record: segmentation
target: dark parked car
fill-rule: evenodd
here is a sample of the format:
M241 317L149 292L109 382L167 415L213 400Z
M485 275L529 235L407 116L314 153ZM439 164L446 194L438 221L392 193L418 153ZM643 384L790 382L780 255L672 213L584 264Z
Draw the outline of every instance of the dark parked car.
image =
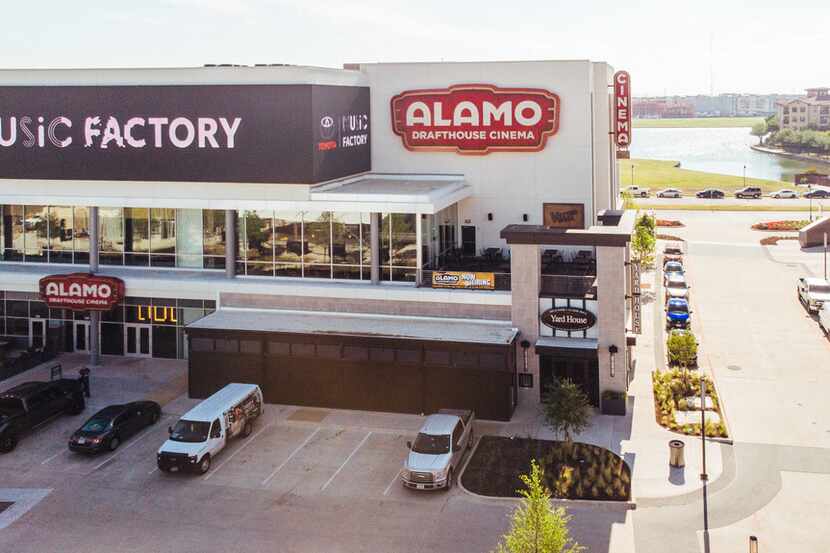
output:
M821 189L812 190L807 192L802 195L802 198L815 199L823 199L830 198L830 194L827 190Z
M721 199L725 197L725 195L723 191L716 189L710 188L698 192L694 195L698 198L717 199Z
M85 422L83 426L72 435L69 441L69 449L76 452L85 453L94 453L102 451L114 451L123 442L148 426L156 423L160 419L161 411L159 404L151 401L139 401L126 404L108 406L98 412Z
M85 403L82 386L79 380L61 379L48 382L27 382L0 393L0 452L4 453L13 450L22 436L60 414L76 415L82 412L85 407Z

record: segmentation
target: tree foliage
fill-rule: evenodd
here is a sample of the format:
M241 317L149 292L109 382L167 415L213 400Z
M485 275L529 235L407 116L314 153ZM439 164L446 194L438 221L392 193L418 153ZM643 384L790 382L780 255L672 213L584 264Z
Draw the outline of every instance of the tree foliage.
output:
M761 121L752 126L751 133L753 136L757 136L759 139L759 144L762 143L763 136L765 136L768 132L768 127L766 121Z
M830 153L830 132L820 131L811 129L797 130L786 128L772 133L767 140L767 143L779 146L786 149L791 149L798 150L805 149L825 153Z
M697 355L697 342L694 335L689 331L684 333L671 333L668 338L667 343L667 347L669 359L672 363L680 366L684 369L692 365Z
M644 213L637 221L631 243L631 247L636 259L644 266L650 265L653 261L656 244L656 239L655 228L656 222L653 216Z
M592 411L588 398L578 385L569 379L556 379L547 388L543 403L544 414L546 424L554 433L563 435L566 442L571 443L573 434L580 432L589 426Z
M519 476L527 489L517 490L522 496L521 505L511 514L511 528L502 538L496 549L496 553L577 553L586 550L570 537L568 525L571 518L562 507L553 508L550 502L551 494L544 484L544 471L534 459L531 463L531 474Z

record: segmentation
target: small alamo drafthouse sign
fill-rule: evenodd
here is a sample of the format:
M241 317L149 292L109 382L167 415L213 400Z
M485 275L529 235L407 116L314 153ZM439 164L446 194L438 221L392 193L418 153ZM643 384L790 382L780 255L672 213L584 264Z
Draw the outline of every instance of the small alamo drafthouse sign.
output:
M390 103L393 132L401 137L404 147L411 151L453 151L460 154L483 155L496 151L513 151L534 152L544 149L547 139L559 130L560 96L547 90L532 88L501 88L491 84L460 84L440 89L424 89L404 91L392 98Z
M584 205L575 203L543 203L543 218L544 226L548 228L571 229L584 229Z
M432 274L432 288L457 288L493 290L495 287L495 273L477 272L441 271L434 271Z
M125 286L123 280L113 277L96 275L85 273L72 273L70 274L46 276L40 279L39 284L40 295L44 302L51 308L62 308L77 311L95 310L100 311L109 311L119 303L125 296Z
M542 313L540 317L541 322L552 329L567 332L583 331L593 327L596 323L596 316L589 311L584 309L571 307L556 307L547 310Z

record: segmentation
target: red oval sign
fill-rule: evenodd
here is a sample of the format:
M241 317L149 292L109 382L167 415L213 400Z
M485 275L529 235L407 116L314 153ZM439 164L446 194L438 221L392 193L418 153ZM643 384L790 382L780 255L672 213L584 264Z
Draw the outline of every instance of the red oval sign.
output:
M486 84L464 84L442 89L427 89L407 91L392 97L391 104L393 131L402 138L404 146L410 150L453 150L463 154L486 154L492 151L538 151L544 148L548 136L555 134L558 130L560 101L558 95L542 89L522 88L501 88Z
M125 286L122 280L114 277L96 275L85 273L70 273L72 274L46 276L40 279L39 284L40 295L49 307L83 311L91 310L106 311L110 310L125 297Z

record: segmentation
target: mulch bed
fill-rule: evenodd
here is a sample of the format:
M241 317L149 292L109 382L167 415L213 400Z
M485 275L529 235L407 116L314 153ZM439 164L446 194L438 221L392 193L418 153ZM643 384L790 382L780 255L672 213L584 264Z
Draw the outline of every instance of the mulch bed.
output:
M794 236L780 236L777 235L773 236L766 237L760 240L760 245L776 245L779 240L798 240L798 237Z
M664 234L658 234L657 233L656 238L661 240L672 241L682 242L685 241L681 238L676 236Z
M657 219L655 223L656 227L683 227L685 226L681 221L674 220Z
M9 502L4 502L0 501L0 513L1 513L13 505L15 503Z
M545 472L545 482L554 498L567 499L584 499L614 501L626 501L630 498L631 478L630 469L623 459L602 447L581 443L573 443L570 452L565 442L493 436L483 436L462 477L462 483L469 491L482 495L496 497L521 497L516 491L524 487L519 478L519 474L530 474L531 460L536 458Z
M751 226L752 230L771 231L798 231L811 222L807 220L781 220L779 221L773 221L756 223Z

